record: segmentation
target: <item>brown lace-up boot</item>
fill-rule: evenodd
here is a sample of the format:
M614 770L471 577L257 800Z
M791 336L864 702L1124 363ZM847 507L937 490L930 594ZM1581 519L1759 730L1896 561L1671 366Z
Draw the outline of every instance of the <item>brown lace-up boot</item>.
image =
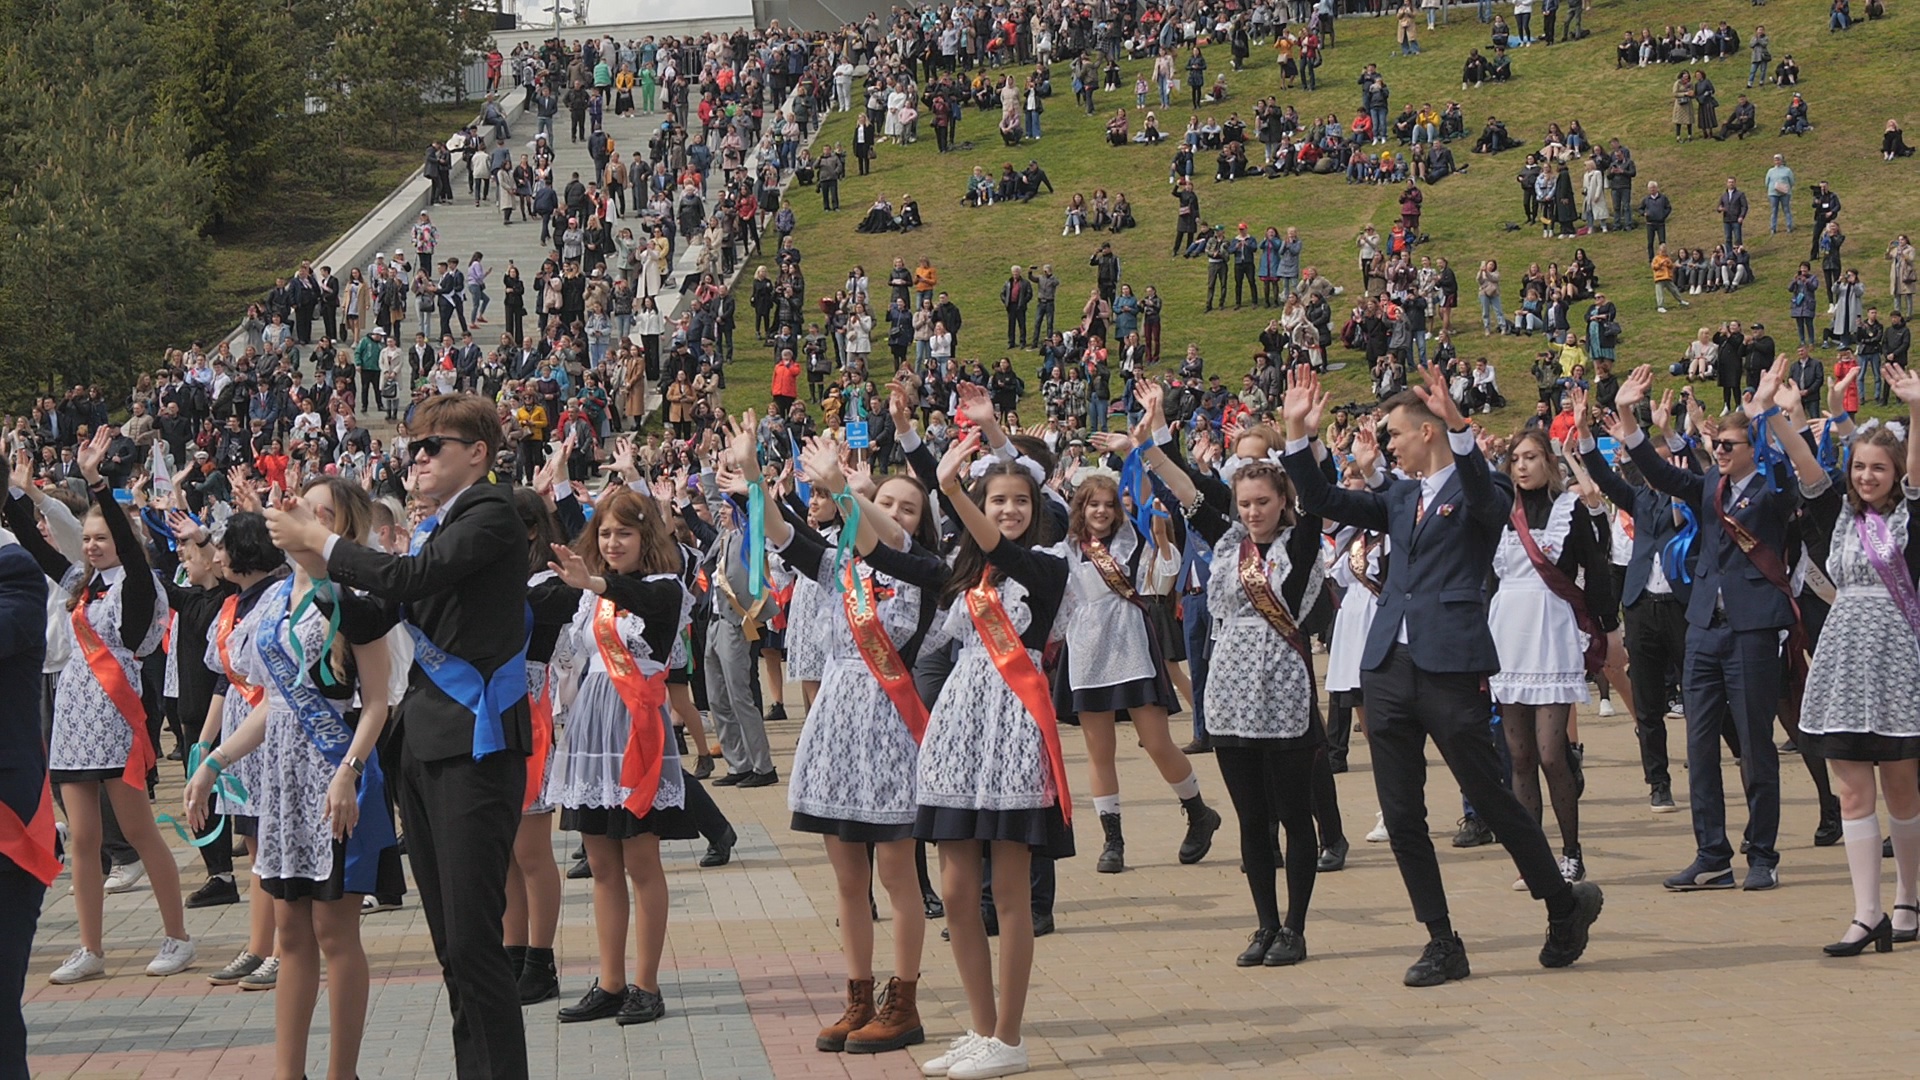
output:
M848 1005L841 1018L832 1024L822 1029L816 1039L816 1049L827 1052L842 1052L846 1047L849 1035L874 1020L876 1013L874 1002L874 979L867 978L848 980Z
M847 1053L878 1053L896 1050L925 1042L925 1037L917 1006L917 982L894 977L889 982L877 1017L848 1036L844 1045Z

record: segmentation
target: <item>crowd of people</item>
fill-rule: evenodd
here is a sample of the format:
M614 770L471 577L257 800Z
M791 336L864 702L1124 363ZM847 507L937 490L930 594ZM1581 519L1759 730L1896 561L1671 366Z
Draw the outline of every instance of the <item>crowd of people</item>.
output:
M1253 908L1243 968L1302 963L1315 875L1343 869L1350 848L1336 791L1355 729L1369 741L1379 820L1429 940L1404 981L1432 987L1470 973L1426 832L1424 740L1435 739L1468 806L1455 846L1501 843L1548 916L1542 966L1578 961L1604 903L1580 840L1581 705L1595 692L1633 716L1651 813L1676 812L1666 718L1682 714L1696 850L1669 890L1735 887L1718 763L1724 742L1746 770L1748 890L1779 883L1777 720L1797 745L1821 800L1817 844L1845 843L1855 901L1833 956L1915 939L1920 832L1915 663L1871 684L1843 675L1848 657L1917 632L1907 516L1917 469L1897 425L1855 421L1863 404L1903 401L1920 420L1920 378L1906 372L1916 250L1903 235L1887 245L1887 320L1848 258L1838 195L1817 185L1811 251L1788 287L1799 347L1784 356L1759 322L1704 328L1672 374L1719 385L1721 406L1654 389L1649 367L1616 372L1620 319L1585 248L1506 283L1490 258L1465 283L1420 231L1424 185L1455 170L1445 143L1466 135L1458 105L1391 108L1377 68L1360 73L1361 111L1308 124L1270 98L1219 125L1194 119L1174 158L1175 254L1206 261L1208 305L1266 312L1247 367L1160 344L1168 313L1146 267L1093 250L1084 298L1049 265L1011 267L1000 289L1008 354L996 361L927 256L809 291L786 181L814 184L831 210L845 157L808 145L823 115L864 109L852 153L865 173L877 144L914 142L917 102L950 130L970 101L1037 139L1041 76L1066 61L1085 105L1121 57L1169 60L1133 92L1169 105L1177 55L1197 100L1208 78L1198 25L1151 6L1131 20L1048 2L1004 22L901 11L835 31L545 44L504 59L539 128L517 162L505 127L465 137L472 197L541 227L553 250L533 276L443 252L439 227L423 213L406 248L344 272L303 265L255 306L235 340L177 350L121 396L79 384L4 425L10 473L0 571L9 634L0 672L37 764L1 770L0 802L24 824L0 834L9 932L30 939L42 888L56 877L55 802L79 920L79 946L50 976L63 985L108 974L104 895L150 877L166 935L147 972L175 976L196 963L193 910L246 901L248 941L210 980L280 993L276 1067L300 1076L324 967L331 1076L353 1075L371 982L358 921L404 902L401 841L460 1016L453 1042L461 1075L526 1075L520 1008L561 996L554 827L582 835L571 877L590 878L599 934L594 980L559 1019L651 1023L669 1008L658 976L670 906L659 840L704 838L703 867L729 863L738 837L709 788L781 784L766 725L785 718L790 681L807 710L785 779L794 829L826 846L847 971L847 1010L816 1037L822 1051L892 1052L928 1038L917 1004L926 920L945 916L969 1018L930 1073L973 1078L1021 1072L1033 939L1053 929L1054 862L1075 854L1072 788L1085 782L1099 829L1098 873L1128 868L1116 758L1123 715L1185 820L1179 863L1205 860L1225 816L1204 797L1193 755L1216 757ZM1520 175L1527 218L1555 236L1645 226L1660 305L1755 284L1737 180L1719 204L1724 244L1666 253L1666 196L1575 122L1551 129ZM1355 236L1353 276L1336 286L1296 227L1208 224L1190 179L1194 151L1218 149L1224 180L1301 171L1336 151L1349 178L1399 184L1399 221ZM1307 83L1334 42L1333 3L1258 4L1217 27L1235 69L1264 41ZM1451 321L1463 284L1478 298L1484 333L1540 334L1533 418L1507 436L1489 414L1509 404L1487 359L1461 356ZM740 289L775 365L766 411L738 409L733 273L765 244L771 257ZM1125 192L1068 197L1062 235L1133 224ZM600 123L606 110L663 114L657 138L623 164ZM1343 347L1362 357L1376 399L1335 406L1319 380ZM551 122L566 107L597 168L559 183ZM975 206L1052 187L1034 161L983 182ZM192 840L208 880L184 899L162 824ZM1883 914L1875 784L1885 788L1898 886ZM156 820L148 793L168 758L188 776L182 806ZM869 209L870 232L912 232L919 209L910 196ZM875 974L876 881L895 917L891 976ZM1778 154L1764 188L1790 233L1796 181ZM1082 782L1063 764L1057 725L1078 724L1090 759ZM1736 57L1741 46L1705 29L1685 58ZM0 1050L25 1060L17 1013ZM1025 89L991 70L1035 64ZM1038 353L1034 392L1012 354Z

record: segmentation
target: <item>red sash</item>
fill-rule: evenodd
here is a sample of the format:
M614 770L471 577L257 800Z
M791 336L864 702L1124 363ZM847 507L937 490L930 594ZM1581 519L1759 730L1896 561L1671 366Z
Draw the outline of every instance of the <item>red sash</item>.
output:
M842 569L843 605L855 644L868 669L893 704L917 744L923 742L929 718L928 712L918 693L911 672L881 622L875 597L856 571L853 560L849 560Z
M87 605L81 602L72 612L71 620L74 637L89 668L128 726L132 735L131 748L121 779L130 786L145 792L147 772L155 766L156 755L146 729L146 710L140 694L130 683L123 669L92 626L86 615Z
M527 782L522 812L533 806L539 797L544 783L546 767L554 742L554 724L550 692L544 681L540 693L529 697L533 743L533 749L527 760ZM626 767L623 760L623 775Z
M1253 539L1249 535L1241 541L1237 570L1238 578L1251 606L1301 657L1305 663L1310 683L1313 679L1312 655L1307 639L1272 588L1265 564Z
M1788 573L1780 555L1763 543L1741 523L1726 512L1724 505L1730 485L1728 478L1722 475L1714 497L1714 508L1721 525L1740 550L1775 588L1781 591L1789 603L1793 618L1785 645L1788 665L1786 692L1796 700L1804 684L1808 668L1807 653L1807 638L1800 610L1793 594Z
M638 818L651 811L660 780L665 735L661 712L667 696L664 670L652 677L642 676L632 655L619 636L616 608L612 601L601 598L596 609L593 626L595 639L614 688L630 713L630 726L622 761L620 783L631 791L623 806Z
M1538 575L1554 595L1569 604L1573 611L1578 628L1589 637L1583 660L1586 673L1598 672L1605 666L1607 651L1606 635L1600 629L1587 606L1584 595L1572 580L1556 565L1547 559L1532 535L1521 499L1515 498L1511 507L1510 524Z
M237 594L227 598L223 603L217 620L215 637L217 652L225 674L233 688L237 689L250 707L257 707L266 694L264 688L252 685L236 673L229 654L229 639L235 625L239 598Z
M0 801L0 854L46 885L50 885L62 869L56 850L56 834L50 784L43 777L43 789L38 807L30 821L24 822L10 806Z
M975 628L996 668L1039 727L1064 820L1070 825L1072 811L1066 771L1058 733L1056 717L1047 681L1034 664L1004 608L998 591L983 572L980 584L966 593L966 603Z

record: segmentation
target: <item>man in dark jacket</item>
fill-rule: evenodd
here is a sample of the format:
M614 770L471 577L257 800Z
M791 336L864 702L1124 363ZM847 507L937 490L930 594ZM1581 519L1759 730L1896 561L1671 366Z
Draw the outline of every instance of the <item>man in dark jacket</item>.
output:
M1033 297L1033 288L1023 273L1022 267L1015 265L1001 291L1001 300L1007 316L1007 347L1011 349L1027 347L1026 313Z
M1648 181L1646 188L1647 193L1641 204L1641 212L1645 221L1647 241L1647 258L1650 263L1655 255L1657 245L1667 242L1666 225L1672 209L1670 200L1661 192L1657 181Z
M38 729L47 618L47 580L37 563L9 532L0 529L0 692L8 706L0 712L0 743L9 748L0 761L0 816L25 827L0 834L0 903L0 1075L28 1077L27 1034L20 1003L45 891L60 871L52 806L47 796L48 761Z

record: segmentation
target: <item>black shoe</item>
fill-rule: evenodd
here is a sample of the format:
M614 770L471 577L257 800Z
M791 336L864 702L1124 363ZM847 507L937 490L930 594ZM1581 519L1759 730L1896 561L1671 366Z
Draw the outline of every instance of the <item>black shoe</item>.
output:
M738 786L745 788L757 788L771 786L778 782L777 770L769 770L763 773L751 773L739 782Z
M1653 785L1650 796L1650 811L1657 814L1675 813L1677 809L1672 794L1670 784L1662 783Z
M1852 957L1860 955L1869 944L1873 945L1876 953L1891 953L1895 939L1890 917L1884 913L1878 923L1870 927L1856 919L1850 925L1859 927L1867 932L1862 938L1851 941L1844 940L1823 946L1823 952L1829 957Z
M560 996L560 988L557 976L557 966L552 949L531 949L527 950L524 964L516 981L520 1003L525 1006L556 999Z
M1430 940L1423 950L1421 957L1408 969L1403 979L1404 985L1411 987L1430 987L1467 978L1470 974L1470 966L1464 945L1456 933L1447 938Z
M1183 865L1192 865L1202 860L1210 850L1215 832L1222 826L1222 819L1219 813L1206 805L1200 796L1196 795L1190 800L1181 801L1188 817L1188 828L1178 851L1178 861Z
M1779 874L1775 866L1752 865L1741 885L1742 891L1769 891L1779 886Z
M1568 747L1568 763L1574 779L1576 794L1576 799L1584 795L1586 784L1583 765L1584 759L1584 744L1569 742Z
M726 775L711 781L713 787L729 787L743 784L746 780L755 774L742 770L731 770Z
M1667 890L1679 892L1698 891L1727 890L1735 887L1731 867L1714 868L1697 861L1680 872L1665 879L1662 884Z
M1270 967L1292 966L1307 958L1307 951L1304 936L1287 927L1280 928L1274 941L1262 960L1263 966Z
M626 988L625 997L615 1016L616 1023L623 1026L655 1022L665 1016L666 1012L663 998L660 994L648 991L635 985L630 985Z
M1452 846L1456 848L1470 848L1492 844L1496 839L1491 829L1476 816L1469 815L1461 819L1459 829L1451 841Z
M168 752L167 760L172 761L184 761L184 754L182 749L179 745L175 745L173 749Z
M1351 844L1343 838L1323 849L1317 863L1317 873L1337 873L1344 869Z
M1125 869L1124 860L1124 840L1121 829L1121 816L1117 813L1102 813L1098 815L1104 834L1104 845L1096 865L1097 873L1120 873Z
M601 988L597 978L587 993L576 1004L559 1009L557 1015L560 1023L572 1023L599 1020L615 1016L621 1012L625 1002L626 994L609 992Z
M1182 747L1182 752L1187 755L1208 754L1213 752L1213 746L1209 740L1202 738L1197 738Z
M942 919L946 916L943 900L936 894L928 893L923 895L923 905L926 919L930 921Z
M1920 939L1920 925L1914 929L1902 930L1895 927L1892 931L1892 940L1897 943L1910 943ZM1905 911L1914 913L1917 920L1920 920L1920 906L1901 904L1896 903L1893 907L1894 912Z
M699 867L708 868L724 866L730 862L731 852L738 842L737 834L730 824L723 835L710 843L707 849L698 862Z
M203 908L237 903L239 899L236 885L232 877L213 877L187 898L184 905L188 908Z
M574 861L567 871L565 877L570 880L580 880L591 879L593 875L590 865L586 859L582 858Z
M997 937L999 933L996 915L986 914L983 919L986 936L990 938ZM1035 937L1041 936L1040 928L1043 918L1045 923L1047 933L1052 933L1054 928L1052 915L1035 917ZM943 928L940 935L942 941L950 941L950 928Z
M1329 769L1332 774L1337 775L1349 772L1349 765L1346 756L1335 756L1329 755Z
M1268 951L1272 947L1279 933L1279 928L1263 928L1255 930L1250 936L1248 947L1235 959L1236 966L1243 967L1261 966Z
M1054 916L1050 913L1033 915L1033 936L1037 938L1051 935L1056 929Z
M704 754L697 756L696 767L691 775L697 780L706 780L711 777L714 770L714 761L712 757Z
M1893 848L1890 837L1883 838L1882 853L1883 859L1889 859L1894 857Z
M1837 845L1842 838L1840 807L1836 797L1831 803L1823 801L1818 825L1813 836L1813 842L1816 847L1825 847Z
M1573 912L1561 919L1549 919L1548 933L1539 955L1541 966L1548 968L1559 968L1569 966L1583 954L1588 944L1590 927L1598 918L1604 903L1603 893L1597 884L1582 881L1571 886L1575 906Z
M787 716L783 701L773 705L766 715L764 719L769 722L780 721L785 721Z

